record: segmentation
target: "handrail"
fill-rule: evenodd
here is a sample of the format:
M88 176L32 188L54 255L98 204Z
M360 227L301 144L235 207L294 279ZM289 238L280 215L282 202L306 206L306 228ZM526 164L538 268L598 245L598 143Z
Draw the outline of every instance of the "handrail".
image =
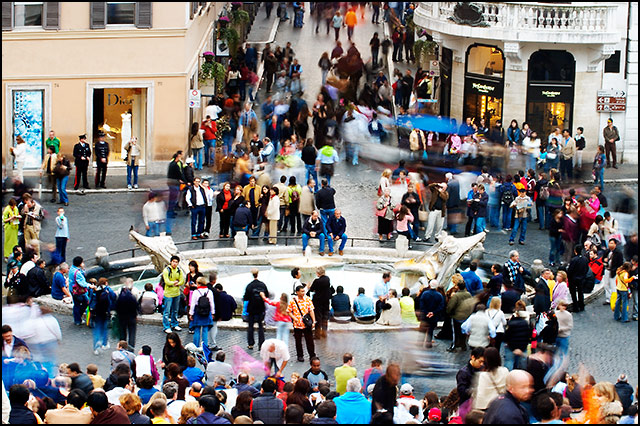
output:
M181 246L201 243L201 250L204 250L207 242L222 242L233 243L233 239L210 238L212 239L190 240L174 243L177 246ZM396 240L380 240L375 238L353 237L349 237L350 242L350 247L354 247L354 241L381 243L387 245L391 243L395 243ZM109 252L109 256L117 255L129 252L131 252L131 258L135 258L135 251L142 251L139 247L134 247L129 249L118 250L113 252ZM289 246L289 240L301 240L302 236L292 235L281 235L274 238L285 241L285 246ZM483 252L485 256L491 256L508 260L510 256L503 254L486 251ZM412 246L423 246L430 247L434 245L434 243L412 241ZM531 266L531 263L520 260L520 263L526 266ZM249 239L255 239L263 237L251 237Z

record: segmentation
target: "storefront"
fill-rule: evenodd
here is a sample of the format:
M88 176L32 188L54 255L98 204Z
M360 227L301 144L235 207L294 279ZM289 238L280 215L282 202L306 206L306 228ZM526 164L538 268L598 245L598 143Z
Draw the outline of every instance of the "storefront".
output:
M572 55L565 51L540 50L531 55L529 63L527 98L527 107L526 120L529 124L531 129L537 131L540 137L545 137L552 133L556 127L563 129L572 129L572 120L574 104L575 61Z
M486 125L490 128L494 126L497 120L502 119L503 107L504 79L504 57L502 52L498 47L474 44L467 51L467 57L465 65L465 83L463 113L463 120L470 116L477 124L483 117L486 121Z
M10 115L13 140L11 146L15 146L16 137L19 136L26 142L26 157L24 169L36 169L41 166L45 151L44 142L46 138L45 133L45 109L48 104L46 98L48 87L39 87L35 85L31 85L31 87L17 87L14 89L10 89L12 114Z
M123 164L126 153L123 149L133 136L137 138L139 147L141 151L140 165L145 165L146 153L148 149L149 121L150 112L148 106L149 88L144 85L131 84L132 87L116 87L110 84L106 85L96 84L89 88L92 108L88 108L91 116L87 122L91 124L90 134L94 144L98 139L99 132L105 133L105 140L110 146L110 156L109 161L113 165Z

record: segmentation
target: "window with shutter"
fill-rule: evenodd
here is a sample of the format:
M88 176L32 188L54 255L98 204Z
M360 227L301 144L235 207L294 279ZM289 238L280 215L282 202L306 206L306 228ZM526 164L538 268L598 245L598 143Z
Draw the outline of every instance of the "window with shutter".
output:
M13 29L13 6L14 6L13 2L2 2L2 31L9 31Z
M91 2L90 13L90 29L104 29L106 26L106 2Z
M37 26L39 27L43 25L43 2L13 2L14 27L33 27Z
M152 2L136 2L136 15L135 24L137 28L152 28Z
M136 22L136 2L107 2L106 25L134 25Z
M193 19L197 11L198 7L198 2L190 2L190 7L191 5L190 12L190 19Z
M43 25L44 30L56 30L60 29L59 23L60 3L58 2L45 2L44 5L43 16L44 14Z

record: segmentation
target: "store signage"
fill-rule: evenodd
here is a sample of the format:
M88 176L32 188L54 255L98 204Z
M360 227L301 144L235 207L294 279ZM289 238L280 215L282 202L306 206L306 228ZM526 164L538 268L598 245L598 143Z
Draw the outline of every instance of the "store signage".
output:
M126 99L121 96L120 96L116 94L111 93L107 94L107 106L122 105L132 105L134 101L133 100L132 98Z
M621 112L626 111L626 93L621 90L597 90L597 97L596 112Z
M504 84L502 82L494 81L487 79L482 79L471 77L466 77L465 82L465 89L466 93L471 93L480 95L489 96L495 98L502 98L503 94L503 88Z
M472 83L472 88L476 90L477 92L485 94L492 94L495 90L495 86L485 84L477 83Z
M569 86L555 86L530 84L528 87L528 97L529 101L542 102L558 102L573 103L573 87Z
M543 91L541 92L542 96L552 99L557 97L561 95L562 92L558 91L546 90L548 91Z
M189 97L189 106L192 108L200 108L201 96L201 91L199 90L194 89L190 90L188 95Z

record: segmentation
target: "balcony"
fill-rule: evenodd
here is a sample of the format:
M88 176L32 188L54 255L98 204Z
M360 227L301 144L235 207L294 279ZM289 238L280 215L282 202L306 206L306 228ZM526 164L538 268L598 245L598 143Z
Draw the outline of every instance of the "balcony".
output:
M618 4L596 3L557 4L539 3L509 2L498 3L488 2L461 3L457 2L421 2L415 13L414 21L417 25L444 35L516 42L591 44L612 44L620 41L621 35L618 31L626 26L626 14L618 12ZM621 19L625 19L625 23L617 22Z

